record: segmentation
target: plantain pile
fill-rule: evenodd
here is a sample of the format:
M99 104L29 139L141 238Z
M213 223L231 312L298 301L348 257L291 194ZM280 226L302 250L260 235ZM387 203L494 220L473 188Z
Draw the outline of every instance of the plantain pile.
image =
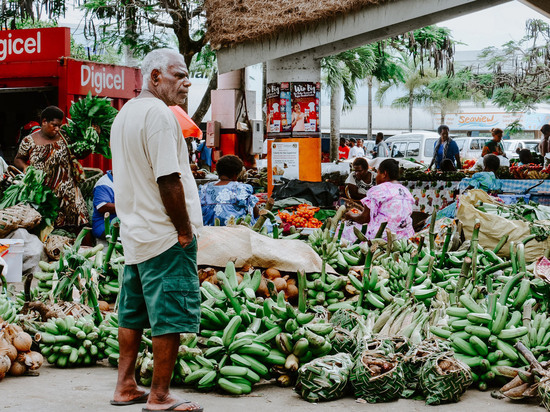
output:
M42 354L47 360L51 364L61 368L92 365L105 357L104 351L105 345L102 339L106 332L95 325L93 316L89 315L83 316L77 319L74 316L70 315L63 318L52 318L45 322L28 322L24 325L26 330L35 333L34 340L38 343L39 349Z

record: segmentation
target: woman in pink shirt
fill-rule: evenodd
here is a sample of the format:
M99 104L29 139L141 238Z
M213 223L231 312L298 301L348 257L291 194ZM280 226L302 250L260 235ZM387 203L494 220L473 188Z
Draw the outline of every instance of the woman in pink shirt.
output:
M414 200L409 190L397 182L399 175L399 163L394 159L386 159L380 164L376 178L376 186L369 189L366 195L360 202L365 206L362 214L355 214L348 212L345 217L360 224L368 224L366 235L367 239L373 239L376 235L382 222L387 222L387 228L398 238L409 238L414 236L414 232L411 215L413 210ZM386 239L386 232L382 235Z

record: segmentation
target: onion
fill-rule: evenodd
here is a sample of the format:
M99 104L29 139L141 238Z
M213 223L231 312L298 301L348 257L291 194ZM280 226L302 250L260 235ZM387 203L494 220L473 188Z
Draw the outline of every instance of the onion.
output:
M236 275L237 281L239 285L242 282L243 278L242 274L239 272L237 272Z
M24 374L27 370L27 367L23 364L17 361L12 363L11 367L9 370L9 374L13 376L20 376Z
M273 280L273 279L281 277L281 275L279 271L277 269L273 268L269 268L265 270L265 275L268 279Z
M25 352L29 351L32 345L32 339L30 335L28 333L24 332L20 332L14 337L12 342L16 349L21 352Z

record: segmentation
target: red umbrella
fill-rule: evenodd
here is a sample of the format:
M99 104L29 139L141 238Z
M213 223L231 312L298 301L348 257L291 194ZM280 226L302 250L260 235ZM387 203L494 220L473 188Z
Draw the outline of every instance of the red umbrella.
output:
M185 138L194 137L201 139L203 134L199 127L197 126L191 118L181 107L177 106L169 106L169 107L175 115L179 123L182 130L183 135Z

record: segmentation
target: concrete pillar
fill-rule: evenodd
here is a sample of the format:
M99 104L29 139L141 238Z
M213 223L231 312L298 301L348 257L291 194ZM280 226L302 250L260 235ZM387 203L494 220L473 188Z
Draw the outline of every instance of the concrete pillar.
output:
M297 54L278 59L268 61L267 66L267 83L278 82L297 82L301 81L318 82L321 80L321 65L320 60L313 58L313 54L305 53Z

